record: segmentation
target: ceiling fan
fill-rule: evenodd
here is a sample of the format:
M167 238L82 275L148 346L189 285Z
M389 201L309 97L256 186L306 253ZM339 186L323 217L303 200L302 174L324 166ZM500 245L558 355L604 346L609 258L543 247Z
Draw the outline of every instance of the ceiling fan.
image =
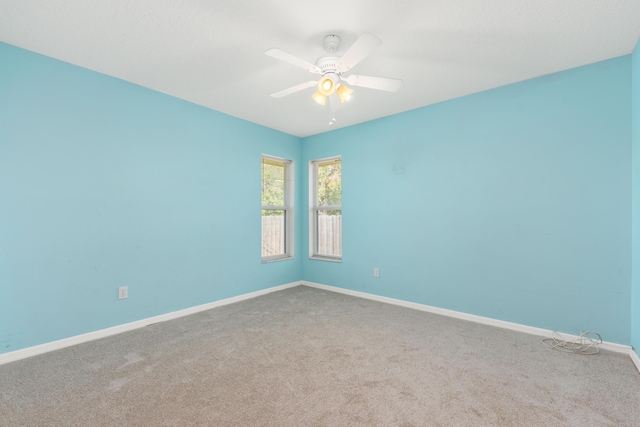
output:
M329 97L331 118L329 124L333 124L335 120L333 112L333 100L336 96L343 103L350 99L353 90L346 85L369 88L391 92L397 92L402 84L402 80L389 78L355 75L344 75L382 44L381 40L369 33L363 33L349 48L341 57L333 56L339 48L341 40L339 36L331 34L324 37L323 44L329 55L320 58L313 64L279 49L271 49L264 51L267 55L321 76L320 79L305 82L271 94L275 98L279 98L316 86L317 90L311 97L318 103L324 106Z

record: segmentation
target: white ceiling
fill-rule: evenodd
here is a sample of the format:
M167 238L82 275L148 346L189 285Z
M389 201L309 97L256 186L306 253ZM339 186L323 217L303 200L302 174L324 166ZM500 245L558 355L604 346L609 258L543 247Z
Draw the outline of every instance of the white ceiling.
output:
M56 58L300 137L325 132L499 86L631 53L640 35L640 0L323 0L0 0L0 41ZM402 79L405 83L397 94L356 87L352 100L336 111L337 124L329 127L329 107L322 107L311 100L312 88L277 100L269 94L318 77L264 54L265 50L276 47L313 63L326 53L322 46L322 36L332 33L342 37L341 53L364 32L371 32L383 41L383 45L355 67L353 73Z

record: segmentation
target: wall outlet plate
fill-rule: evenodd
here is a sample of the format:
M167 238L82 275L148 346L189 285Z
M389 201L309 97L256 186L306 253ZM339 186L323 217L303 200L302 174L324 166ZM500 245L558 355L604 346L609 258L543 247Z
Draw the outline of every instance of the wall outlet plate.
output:
M118 299L124 299L128 298L128 286L118 287Z
M380 273L379 268L375 267L377 268L374 268L374 277L376 277L376 278L380 276Z

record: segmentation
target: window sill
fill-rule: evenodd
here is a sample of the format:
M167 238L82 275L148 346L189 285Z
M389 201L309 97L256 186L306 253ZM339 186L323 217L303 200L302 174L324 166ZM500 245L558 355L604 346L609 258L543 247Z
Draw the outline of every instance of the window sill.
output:
M292 260L295 258L292 256L283 256L285 257L269 258L263 258L262 260L262 264L276 262L281 261Z
M317 256L310 256L309 258L310 260L325 261L340 263L342 262L342 258L330 257L319 256L315 255Z

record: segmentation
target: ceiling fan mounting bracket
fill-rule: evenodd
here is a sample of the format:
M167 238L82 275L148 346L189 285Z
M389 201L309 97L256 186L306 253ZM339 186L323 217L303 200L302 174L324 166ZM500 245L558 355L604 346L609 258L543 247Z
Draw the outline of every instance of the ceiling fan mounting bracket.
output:
M324 37L323 41L323 45L326 51L330 53L334 53L339 49L341 41L341 39L338 35L329 34Z

